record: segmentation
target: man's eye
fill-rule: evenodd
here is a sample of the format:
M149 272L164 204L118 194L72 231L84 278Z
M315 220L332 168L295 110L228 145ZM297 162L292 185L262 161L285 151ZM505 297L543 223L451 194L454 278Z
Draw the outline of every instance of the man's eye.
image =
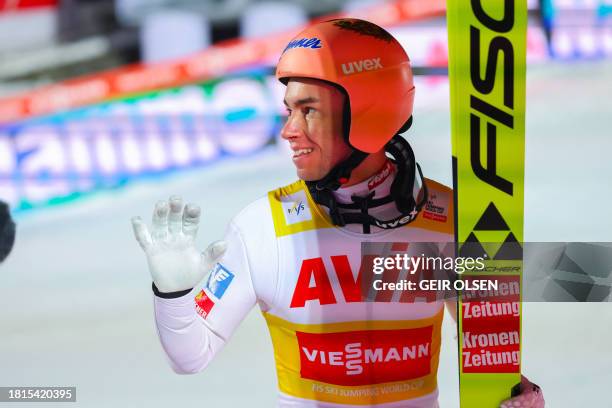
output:
M287 115L290 116L292 112L292 110L288 108L286 108Z
M304 114L307 115L315 111L314 109L309 107L305 107L303 110Z

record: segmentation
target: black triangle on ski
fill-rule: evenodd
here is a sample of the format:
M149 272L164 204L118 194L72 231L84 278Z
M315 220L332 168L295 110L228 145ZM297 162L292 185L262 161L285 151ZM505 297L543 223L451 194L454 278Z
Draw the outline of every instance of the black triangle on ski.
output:
M512 232L510 232L504 242L501 246L498 251L495 255L494 260L521 260L523 257L523 249L519 242L516 239Z
M497 208L491 201L490 203L482 215L473 230L506 231L510 230L510 229Z
M473 232L471 232L466 239L459 250L459 256L472 258L483 257L486 253L486 251Z

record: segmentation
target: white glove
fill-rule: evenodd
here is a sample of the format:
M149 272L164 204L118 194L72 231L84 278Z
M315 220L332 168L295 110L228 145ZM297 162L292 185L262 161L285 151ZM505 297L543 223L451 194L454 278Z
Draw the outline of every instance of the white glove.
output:
M152 234L140 217L132 217L132 225L136 239L146 254L150 272L155 285L160 292L166 293L182 291L195 287L222 256L227 248L225 241L215 241L201 254L194 245L200 218L200 208L194 204L187 204L183 209L182 198L174 195L167 201L159 201L155 206L152 222Z

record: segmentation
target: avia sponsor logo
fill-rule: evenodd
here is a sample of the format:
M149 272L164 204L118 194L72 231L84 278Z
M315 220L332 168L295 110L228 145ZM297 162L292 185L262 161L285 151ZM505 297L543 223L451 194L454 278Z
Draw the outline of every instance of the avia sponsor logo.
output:
M281 197L281 205L283 209L283 214L287 225L290 225L306 221L312 220L312 216L309 208L307 204L307 199L305 191L300 191L287 196Z
M215 302L208 296L204 290L202 290L195 296L195 307L196 311L201 317L206 318L210 313L215 304Z
M448 217L447 212L449 198L448 194L432 193L429 197L428 201L425 205L423 212L423 218L442 222L446 222ZM442 195L443 197L439 196Z
M346 75L348 75L365 71L370 71L384 68L380 61L381 57L378 58L366 59L345 63L341 65L342 72Z
M317 303L321 306L340 303L377 302L392 302L393 291L389 290L372 291L375 280L381 278L372 272L374 268L374 261L379 255L363 255L359 270L355 277L347 255L335 255L330 257L333 272L328 272L322 257L307 259L303 260L298 274L289 307L296 308L309 307ZM426 295L421 292L403 290L397 302L402 303L414 303L414 296L423 297L436 301L436 291L427 291ZM388 269L384 276L385 282L400 282L400 270ZM406 249L397 249L400 253Z
M305 306L306 302L316 300L322 305L338 303L336 297L332 288L332 284L322 257L303 260L299 273L290 305L290 308L300 308ZM344 299L347 303L363 301L364 297L361 291L361 280L363 268L359 272L357 279L354 279L347 255L340 256L332 256L331 260L335 270L337 279L343 293ZM311 286L311 281L315 284Z
M358 386L416 379L431 374L431 360L434 353L432 349L432 341L433 325L420 328L389 330L374 330L328 333L314 333L296 332L300 354L300 373L302 378L343 386Z
M321 41L319 38L314 37L312 38L305 38L297 39L290 41L286 47L283 52L284 52L290 49L297 48L304 48L317 49L322 48Z
M372 190L381 184L394 172L394 168L388 160L385 165L381 171L368 180L368 190Z
M231 283L235 275L229 271L229 270L219 263L217 263L214 269L210 274L207 281L206 287L217 299L221 299L227 289Z

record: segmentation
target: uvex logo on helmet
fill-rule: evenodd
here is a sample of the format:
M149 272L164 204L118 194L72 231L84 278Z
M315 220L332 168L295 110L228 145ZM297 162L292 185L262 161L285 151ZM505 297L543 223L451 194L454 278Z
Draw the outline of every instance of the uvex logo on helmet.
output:
M365 71L369 71L384 68L380 61L380 56L379 58L365 59L341 64L342 72L346 75L348 75Z

